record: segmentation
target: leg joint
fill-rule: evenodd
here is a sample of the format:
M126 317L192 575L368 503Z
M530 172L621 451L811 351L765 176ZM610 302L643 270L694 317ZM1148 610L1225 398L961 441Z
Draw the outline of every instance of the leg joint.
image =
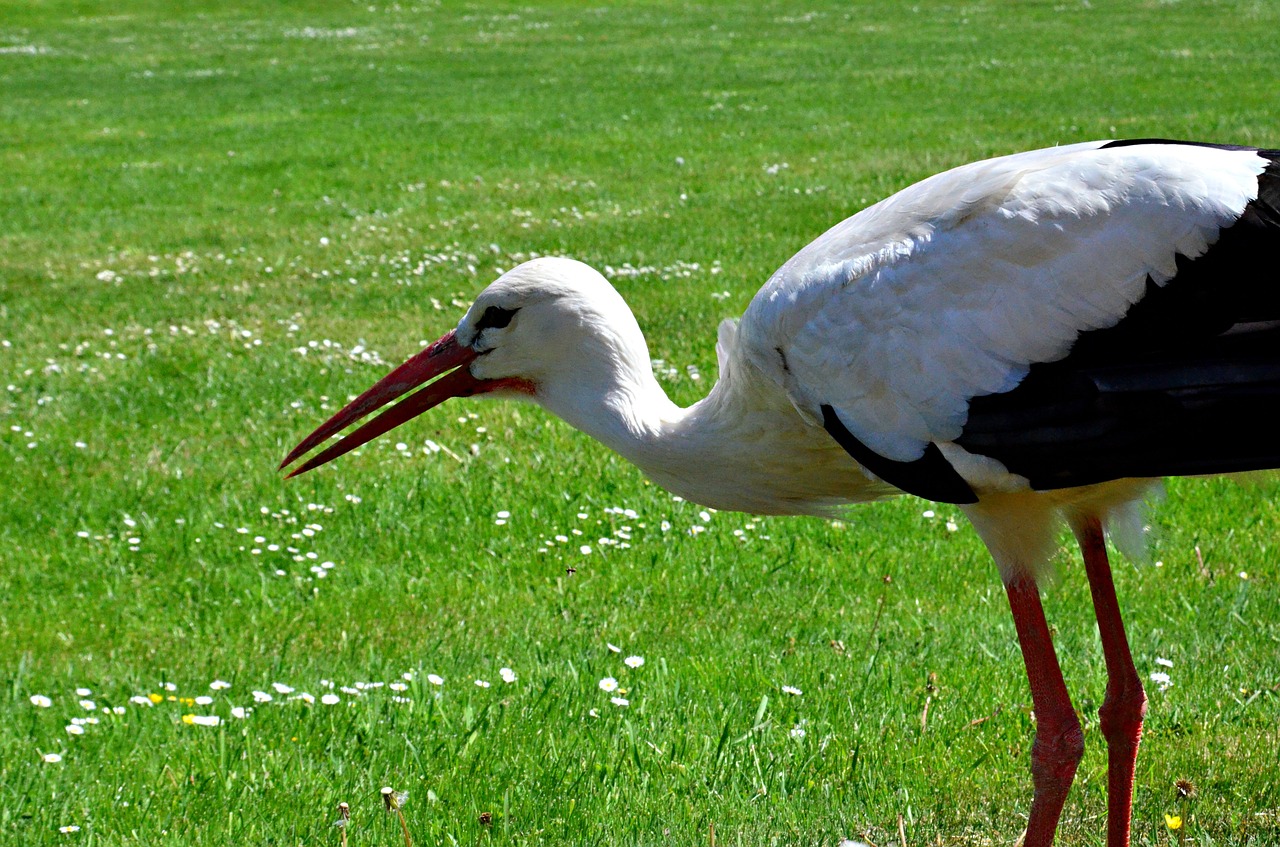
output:
M1113 739L1131 739L1135 741L1140 733L1143 720L1147 711L1147 699L1141 684L1137 682L1136 687L1121 689L1109 688L1099 711L1100 729L1109 742Z
M1052 781L1070 782L1083 755L1084 749L1084 738L1079 722L1073 712L1068 718L1051 723L1046 721L1038 727L1032 751L1032 772L1035 779L1048 779Z

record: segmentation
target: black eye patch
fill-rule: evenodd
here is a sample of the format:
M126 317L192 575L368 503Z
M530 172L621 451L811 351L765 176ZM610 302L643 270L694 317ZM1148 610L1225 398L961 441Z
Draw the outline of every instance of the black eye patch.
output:
M509 325L518 309L505 309L495 306L490 306L485 311L476 325L477 332L490 328L503 328Z

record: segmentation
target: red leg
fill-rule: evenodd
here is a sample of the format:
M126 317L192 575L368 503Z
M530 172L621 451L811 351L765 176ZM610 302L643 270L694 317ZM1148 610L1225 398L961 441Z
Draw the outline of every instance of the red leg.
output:
M1099 711L1101 730L1108 743L1108 847L1128 847L1135 766L1147 701L1133 662L1117 601L1102 528L1098 519L1091 517L1076 524L1074 530L1082 550L1087 576L1089 581L1108 674L1108 682L1103 703Z
M1020 576L1005 584L1029 680L1037 727L1031 755L1034 795L1026 831L1022 841L1023 847L1048 847L1052 844L1061 812L1083 751L1083 736L1060 670L1035 582L1032 578Z

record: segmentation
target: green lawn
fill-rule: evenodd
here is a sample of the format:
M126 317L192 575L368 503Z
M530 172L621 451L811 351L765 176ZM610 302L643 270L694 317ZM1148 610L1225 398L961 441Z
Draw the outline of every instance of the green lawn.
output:
M0 844L336 845L337 802L351 804L350 845L400 845L400 822L380 809L382 785L409 791L405 819L415 844L711 844L835 845L843 838L909 844L1012 844L1029 806L1030 697L996 569L954 508L907 499L852 510L846 521L755 519L674 500L602 448L527 405L456 401L325 469L285 484L274 469L286 449L401 358L454 325L470 298L502 270L533 254L565 254L605 267L645 327L670 395L692 403L715 378L714 323L741 311L770 271L835 221L928 173L983 156L1104 136L1164 136L1280 146L1276 109L1279 5L1261 2L585 4L23 2L0 0L0 491ZM1280 485L1178 480L1153 518L1152 565L1115 569L1140 674L1167 671L1172 687L1153 684L1135 806L1136 844L1177 844L1164 816L1181 811L1190 844L1280 844ZM1105 678L1082 570L1067 553L1045 601L1089 746L1063 822L1063 844L1102 844L1106 756L1096 721ZM1179 808L1172 783L1192 779L1199 796Z

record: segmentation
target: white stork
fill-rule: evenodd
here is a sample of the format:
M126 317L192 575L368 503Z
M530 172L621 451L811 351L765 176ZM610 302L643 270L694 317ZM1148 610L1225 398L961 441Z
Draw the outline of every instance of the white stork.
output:
M686 409L672 403L654 378L644 336L624 301L599 273L573 260L547 258L526 262L487 286L454 329L396 369L299 444L282 468L363 416L437 376L436 381L301 465L295 474L327 462L451 397L489 393L530 399L625 456L663 487L699 504L754 513L829 515L841 506L903 492L960 506L988 546L1003 578L1025 663L1038 726L1030 760L1035 791L1025 835L1025 847L1050 845L1084 745L1036 588L1062 522L1070 526L1082 547L1109 678L1099 717L1108 746L1108 847L1128 845L1135 760L1146 703L1119 612L1103 538L1163 476L1235 472L1280 467L1272 404L1280 401L1280 151L1150 140L1075 144L985 160L933 176L851 216L800 251L768 280L739 322L723 322L717 344L720 378L707 397Z

